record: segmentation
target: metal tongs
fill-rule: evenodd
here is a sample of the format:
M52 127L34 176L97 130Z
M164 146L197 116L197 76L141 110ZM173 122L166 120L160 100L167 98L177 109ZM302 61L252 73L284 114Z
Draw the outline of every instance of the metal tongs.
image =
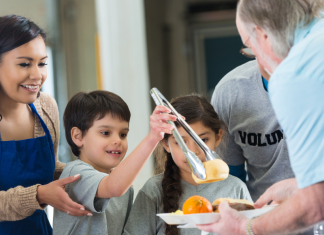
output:
M206 157L206 161L217 159L221 159L220 158L215 151L210 150L207 146L201 139L183 119L181 116L168 101L160 92L157 88L152 88L150 92L153 99L157 105L162 105L167 107L171 110L171 114L176 116L178 121L181 126L190 136L195 142L203 151ZM170 124L174 126L174 130L172 131L173 135L178 143L185 156L191 170L195 176L203 180L206 179L206 171L204 166L201 160L197 157L195 153L189 150L187 146L184 142L173 121L166 121Z

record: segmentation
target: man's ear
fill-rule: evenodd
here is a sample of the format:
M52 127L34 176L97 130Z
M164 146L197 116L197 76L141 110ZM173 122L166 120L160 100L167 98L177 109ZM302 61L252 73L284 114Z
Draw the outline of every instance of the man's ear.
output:
M268 36L265 30L262 29L257 26L255 26L256 33L257 39L258 40L262 40L264 42L269 40Z
M169 153L171 152L169 145L167 141L168 140L162 140L161 142L165 150Z
M82 147L83 145L82 131L78 128L77 127L73 127L71 130L71 136L72 140L78 147Z
M215 148L219 145L222 139L223 135L223 130L221 129L219 129L218 134L216 136L217 141L215 143Z
M264 53L274 53L273 48L273 46L268 34L266 33L268 32L263 29L262 29L257 26L255 27L256 33L256 39L258 42L259 46L263 48L264 49L262 49Z

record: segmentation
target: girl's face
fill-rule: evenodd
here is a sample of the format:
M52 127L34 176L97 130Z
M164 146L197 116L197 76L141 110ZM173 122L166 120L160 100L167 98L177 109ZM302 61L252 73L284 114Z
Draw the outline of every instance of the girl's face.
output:
M162 143L167 152L171 153L173 159L175 163L179 168L182 179L191 181L192 177L192 173L186 160L185 156L173 135L170 135L167 140L162 141ZM219 134L215 134L215 133L211 128L207 127L201 122L197 122L189 125L195 132L212 151L213 149L219 145L223 133L220 128ZM177 127L179 132L183 139L189 149L196 154L199 159L203 162L205 162L206 158L204 153L189 135L182 127Z
M3 54L0 64L0 96L3 98L7 98L16 102L28 104L33 102L37 99L37 94L40 90L47 77L46 60L47 59L45 43L41 36L40 36L23 45Z

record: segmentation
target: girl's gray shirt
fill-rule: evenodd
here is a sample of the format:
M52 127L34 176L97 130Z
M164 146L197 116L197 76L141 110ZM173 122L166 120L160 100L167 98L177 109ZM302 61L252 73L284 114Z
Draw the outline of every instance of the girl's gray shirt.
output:
M164 235L165 227L165 222L159 217L155 215L163 212L162 197L163 193L162 188L162 182L163 174L160 174L149 179L138 193L138 194L132 208L124 230L124 235L141 235L146 234L155 235ZM190 184L182 180L181 181L181 185L183 192L179 201L179 209L182 209L183 203L190 197L196 195L202 196L209 200L211 203L218 198L227 197L235 199L245 199L252 201L251 197L245 184L239 179L233 176L229 175L229 177L225 180L207 184L203 184L196 186ZM186 229L184 228L179 230L181 235L200 235L201 231L197 229Z

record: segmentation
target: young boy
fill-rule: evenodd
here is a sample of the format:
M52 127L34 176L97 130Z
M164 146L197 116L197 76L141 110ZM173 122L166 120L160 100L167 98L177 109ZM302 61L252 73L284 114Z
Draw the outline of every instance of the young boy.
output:
M73 153L78 159L66 165L60 178L80 174L80 179L66 186L65 190L73 201L80 203L93 213L89 216L79 217L73 216L72 212L55 210L53 230L55 235L74 234L122 234L133 200L133 190L130 186L158 143L163 137L165 132L170 134L173 127L165 122L169 120L176 121L176 116L161 113L170 113L169 109L163 106L157 106L150 118L151 129L149 133L127 158L122 162L128 148L127 135L129 130L130 112L126 103L116 94L106 91L95 91L88 93L79 93L72 97L68 103L63 117L66 137Z

